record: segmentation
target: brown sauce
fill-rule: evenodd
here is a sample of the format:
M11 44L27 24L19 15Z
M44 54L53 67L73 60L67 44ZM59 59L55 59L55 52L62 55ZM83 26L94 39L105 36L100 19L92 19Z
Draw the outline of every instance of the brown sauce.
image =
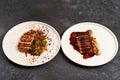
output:
M83 35L88 35L88 33L86 32L72 32L69 39L70 41L70 43L75 50L79 52L80 52L79 48L77 44L76 38L77 36L82 34ZM94 56L96 54L92 53L90 54L82 54L84 59L90 58Z

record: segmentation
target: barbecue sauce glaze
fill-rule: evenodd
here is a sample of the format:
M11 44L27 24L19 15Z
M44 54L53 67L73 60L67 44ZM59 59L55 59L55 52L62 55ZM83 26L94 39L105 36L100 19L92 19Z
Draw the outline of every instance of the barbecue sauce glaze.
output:
M87 35L89 33L85 32L72 32L69 39L70 41L71 46L72 45L75 50L79 52L79 48L77 44L76 38L77 36L82 34L83 35ZM90 54L84 55L82 54L84 59L90 58L94 56L96 54Z

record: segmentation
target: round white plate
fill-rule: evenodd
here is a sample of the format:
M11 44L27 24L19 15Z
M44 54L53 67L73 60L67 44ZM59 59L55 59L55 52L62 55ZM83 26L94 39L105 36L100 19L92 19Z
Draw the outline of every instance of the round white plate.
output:
M99 66L107 63L112 60L115 56L118 50L118 41L116 37L111 30L110 30L104 26L103 25L91 22L82 22L84 23L79 23L75 25L74 25L65 31L62 37L62 42L61 46L64 53L70 60L78 64L85 66ZM73 32L77 32L89 30L90 28L93 32L94 37L96 37L97 43L98 41L100 52L101 50L101 55L92 57L93 58L83 59L83 58L81 54L77 51L73 49L72 45L70 45L70 40L69 42L70 34Z
M29 22L24 22L19 24L15 26L7 32L3 40L3 45L2 43L3 49L3 50L5 54L8 58L9 59L15 63L20 65L27 66L35 66L45 64L47 62L48 62L54 58L57 54L60 48L60 37L57 31L51 26L45 23L36 21L27 21ZM40 56L35 56L27 55L27 56L26 58L25 53L22 53L17 50L17 48L18 42L20 38L23 34L24 33L30 30L33 29L39 29L43 31L44 31L44 32L47 36L48 37L52 39L47 43L49 43L48 48L48 50L43 52Z

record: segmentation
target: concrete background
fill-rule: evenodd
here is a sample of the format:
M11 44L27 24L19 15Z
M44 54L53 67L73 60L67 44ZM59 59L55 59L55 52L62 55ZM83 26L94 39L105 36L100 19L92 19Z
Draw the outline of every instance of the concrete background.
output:
M77 23L89 21L90 22L96 22L104 25L114 32L117 37L118 41L120 41L120 0L1 0L0 3L0 54L0 80L120 80L120 50L118 50L118 52L115 58L110 62L102 66L98 67L93 67L93 68L81 66L74 63L67 58L64 54L60 48L60 50L58 54L53 60L48 63L41 66L34 67L28 68L30 67L25 67L15 64L9 60L8 59L5 55L2 49L2 41L5 34L8 30L19 23L27 21L39 21L47 23L53 26L59 33L61 37L66 29L73 25Z

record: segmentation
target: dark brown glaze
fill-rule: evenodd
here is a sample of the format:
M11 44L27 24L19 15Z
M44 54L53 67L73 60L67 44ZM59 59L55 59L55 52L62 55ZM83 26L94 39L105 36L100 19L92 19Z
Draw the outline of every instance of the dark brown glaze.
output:
M69 38L70 42L71 46L72 45L74 49L78 51L82 54L84 59L90 58L97 54L98 54L98 50L94 43L93 44L93 39L95 38L91 37L92 33L92 31L90 30L85 31L87 32L72 32L70 36L70 40Z

